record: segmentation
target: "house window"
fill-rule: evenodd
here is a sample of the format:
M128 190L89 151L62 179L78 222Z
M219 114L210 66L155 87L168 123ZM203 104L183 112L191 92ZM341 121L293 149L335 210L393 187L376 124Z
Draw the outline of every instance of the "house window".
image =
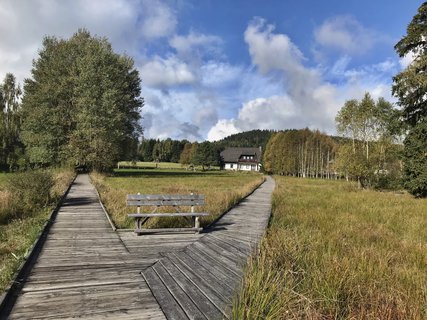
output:
M233 164L230 164L230 168L232 169L233 168Z

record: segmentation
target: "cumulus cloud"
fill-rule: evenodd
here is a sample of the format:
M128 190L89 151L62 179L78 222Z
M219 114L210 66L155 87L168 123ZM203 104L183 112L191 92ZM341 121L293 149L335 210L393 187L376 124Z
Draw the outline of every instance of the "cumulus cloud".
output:
M323 48L335 50L345 54L362 54L368 51L379 41L383 41L385 39L375 31L365 27L352 16L345 15L343 16L336 16L325 21L314 31L315 40L318 45Z
M349 69L350 55L343 55L335 64L328 68L308 67L304 65L305 59L303 54L287 35L274 32L274 26L267 24L264 20L257 18L248 25L244 35L253 64L265 80L271 78L280 86L275 94L268 94L260 92L258 97L253 97L242 104L236 116L230 119L219 119L215 126L211 128L208 134L208 140L217 140L234 133L254 129L272 129L301 128L308 127L314 129L319 129L331 134L335 132L334 118L338 110L348 98L361 98L367 90L376 98L380 97L391 98L389 83L390 73L395 72L397 67L396 62L389 59L374 65L358 68ZM340 79L331 83L328 79ZM322 37L326 34L325 30Z
M166 59L156 56L153 57L153 58L143 65L140 69L143 79L144 85L152 87L158 87L162 88L176 85L189 84L195 82L195 77L187 64L179 60L174 57L170 57Z
M171 35L175 30L177 23L176 16L170 7L163 3L157 0L146 0L142 2L143 8L143 22L140 28L142 35L146 38L150 39L155 38L159 38Z
M293 72L298 72L302 71L301 66L301 60L303 60L303 56L301 52L291 41L287 35L283 34L273 34L274 26L266 23L265 19L257 18L250 23L245 32L244 35L245 42L249 45L249 51L253 63L259 67L262 73L266 73L271 70L278 69L287 70Z
M115 50L128 53L138 59L139 53L139 44L144 37L153 37L168 34L174 27L176 20L173 15L173 11L163 4L153 1L143 0L137 1L115 0L93 0L89 1L81 0L72 1L40 0L29 1L19 0L2 0L0 4L0 34L2 40L0 44L0 74L2 78L7 71L15 74L20 82L26 77L30 76L32 60L37 57L37 52L41 47L43 36L54 36L68 38L80 28L87 28L93 35L106 36L114 46ZM150 17L141 14L141 8L144 8L146 14L150 13ZM147 30L144 26L149 19L151 27ZM168 27L161 21L167 21Z
M205 54L205 53L213 55L220 53L220 47L223 41L219 37L212 35L208 35L195 32L191 31L188 35L175 35L170 39L169 43L171 47L175 49L178 55L183 58L189 58L194 59L196 54L201 55Z

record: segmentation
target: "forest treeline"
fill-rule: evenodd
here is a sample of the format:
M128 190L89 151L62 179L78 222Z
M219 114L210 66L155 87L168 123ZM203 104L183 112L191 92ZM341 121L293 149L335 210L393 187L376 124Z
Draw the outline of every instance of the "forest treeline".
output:
M145 139L141 141L138 147L138 152L135 160L143 161L170 162L178 162L184 165L192 164L206 166L216 166L220 165L220 152L229 147L260 147L264 150L270 138L274 132L273 130L261 130L258 129L231 135L221 140L212 142L207 141L203 142L190 142L187 140L174 140L169 138L164 140L154 139Z
M268 172L283 175L290 175L300 177L331 178L343 178L357 181L360 187L397 188L401 187L402 177L402 153L403 145L399 143L402 131L399 124L399 112L391 104L381 97L376 101L367 93L360 101L354 99L346 101L336 117L337 131L341 137L331 137L318 131L305 130L290 130L275 133L269 141L264 154L264 169Z
M284 175L290 175L300 177L304 177L329 178L336 175L332 165L335 159L335 155L338 145L331 137L318 131L312 131L307 128L302 130L288 130L275 133L268 142L264 155L264 168L266 172Z

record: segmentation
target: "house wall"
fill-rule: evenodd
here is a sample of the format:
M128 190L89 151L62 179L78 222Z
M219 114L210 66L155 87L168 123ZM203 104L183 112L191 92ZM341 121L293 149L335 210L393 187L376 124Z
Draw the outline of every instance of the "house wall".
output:
M226 170L237 170L237 164L235 163L225 163L224 168Z
M232 170L251 171L258 171L260 170L260 166L259 165L249 164L245 164L229 163L225 163L224 165L224 169L227 170Z

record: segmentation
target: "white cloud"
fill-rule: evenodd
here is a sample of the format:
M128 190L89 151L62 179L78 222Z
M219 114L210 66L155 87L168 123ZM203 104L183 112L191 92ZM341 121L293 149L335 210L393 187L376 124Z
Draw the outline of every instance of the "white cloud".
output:
M143 14L144 18L140 29L144 37L149 39L165 37L171 35L175 30L177 23L176 17L174 13L170 7L163 3L157 0L144 0L143 3Z
M208 130L218 121L217 109L221 107L221 103L214 94L200 90L183 91L172 87L168 88L167 92L159 89L143 87L143 95L145 98L145 106L143 111L143 115L145 119L143 123L145 130L144 135L148 138L157 138L170 137L176 139L203 140L206 136Z
M241 76L243 72L242 68L238 66L234 66L227 63L211 60L204 64L200 68L201 75L203 85L209 87L220 87L227 86L238 81Z
M252 129L282 129L292 127L299 126L298 121L300 117L299 110L288 96L274 96L267 98L259 98L243 104L236 119L227 120L222 119L208 132L208 140L219 140L231 134Z
M195 53L200 53L201 51L213 54L219 53L222 42L221 38L213 35L209 35L198 33L191 31L187 36L179 35L175 35L170 39L169 43L171 47L175 49L180 57L194 57Z
M155 56L141 67L140 70L143 77L143 84L152 87L164 87L177 85L188 84L192 83L196 80L193 74L188 65L174 57L170 57L165 59Z
M266 25L265 20L257 18L251 22L244 33L245 42L249 44L249 51L253 63L259 67L262 73L266 73L271 70L278 69L298 72L301 68L301 60L303 60L303 56L299 49L290 41L289 37L283 34L273 34L274 29L274 25Z
M240 128L236 128L234 119L226 120L228 119L221 119L216 123L214 127L212 127L208 133L207 138L210 141L214 141L221 140L221 139L230 135L238 133L242 131Z
M258 96L252 96L242 104L235 118L220 119L208 134L208 140L217 140L234 133L254 129L273 129L302 128L307 127L324 131L331 134L335 133L334 119L337 112L346 100L353 98L362 98L364 93L369 90L375 99L381 96L392 100L389 83L391 79L390 75L396 71L397 65L395 61L389 59L373 65L349 69L351 58L347 55L342 56L336 63L329 68L305 67L305 59L298 47L293 43L287 35L274 33L274 27L265 23L263 19L257 19L249 24L244 34L253 63L258 69L266 83L270 79L274 80L276 85L276 94L259 91L255 91ZM330 83L327 78L335 80Z
M325 20L314 32L315 40L320 47L336 50L345 54L362 54L370 50L376 42L384 40L383 37L373 30L366 28L352 16L345 15L343 16L338 16Z
M40 0L29 1L21 0L1 0L0 5L0 78L3 78L6 72L13 72L21 83L25 77L30 77L32 59L37 58L37 50L41 48L44 35L68 38L80 28L87 28L93 35L106 36L113 45L115 50L127 53L137 58L139 53L138 46L143 36L142 26L145 22L145 17L140 16L141 4L149 13L149 8L156 6L156 2L148 1L104 0L93 0L89 1L81 0L72 1ZM173 22L173 16L168 20Z
M406 68L415 60L416 56L411 50L409 53L404 56L405 57L400 58L399 63L402 69L404 69Z

